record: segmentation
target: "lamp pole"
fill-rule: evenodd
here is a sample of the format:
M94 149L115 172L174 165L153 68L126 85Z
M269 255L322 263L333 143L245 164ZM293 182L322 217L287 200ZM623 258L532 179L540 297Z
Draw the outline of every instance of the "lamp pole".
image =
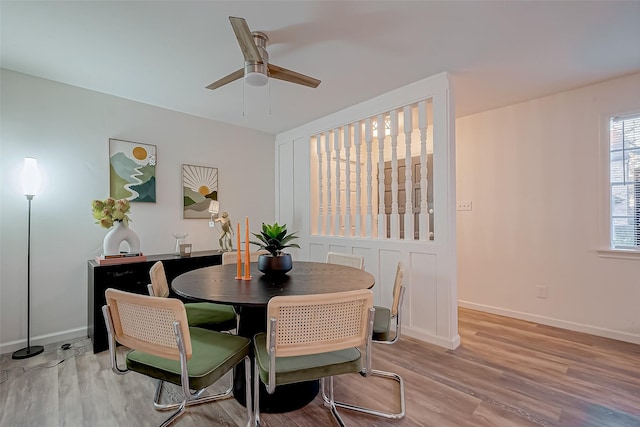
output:
M27 263L27 347L16 351L12 355L12 359L23 359L32 357L42 353L44 350L43 346L30 346L30 288L31 276L30 272L31 256L31 204L36 191L36 187L31 188L27 188L28 184L23 183L25 190L25 195L28 201L28 240ZM26 179L38 184L39 186L39 173L37 170L37 163L36 159L28 158L25 161L25 169L23 172L23 181ZM34 173L38 175L37 177L24 176L30 173Z

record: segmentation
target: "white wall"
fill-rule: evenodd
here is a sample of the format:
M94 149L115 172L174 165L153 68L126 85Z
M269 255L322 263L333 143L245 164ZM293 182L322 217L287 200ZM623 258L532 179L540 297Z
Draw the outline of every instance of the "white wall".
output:
M132 203L131 226L141 238L142 251L147 254L172 253L175 243L172 232L188 232L187 242L192 243L194 251L218 249L217 232L208 227L208 220L182 220L181 163L218 167L220 209L228 211L234 223L248 215L254 225L275 219L274 164L270 159L274 159L274 136L259 132L191 116L1 69L0 200L0 354L23 347L26 339L26 268L27 204L16 177L25 156L35 156L46 176L46 187L33 200L32 229L32 343L44 343L85 335L87 323L87 260L102 253L102 240L107 231L94 223L90 206L92 199L108 197L108 141L109 137L157 145L157 203Z
M637 279L640 268L640 259L620 259L600 257L596 250L606 247L606 239L599 239L599 220L607 218L606 190L606 149L601 150L601 125L606 115L640 110L640 73L587 87L459 119L456 123L457 149L457 200L473 201L473 211L457 213L458 269L458 293L460 305L562 327L640 343L640 284ZM548 285L548 298L542 299L537 297L537 285Z

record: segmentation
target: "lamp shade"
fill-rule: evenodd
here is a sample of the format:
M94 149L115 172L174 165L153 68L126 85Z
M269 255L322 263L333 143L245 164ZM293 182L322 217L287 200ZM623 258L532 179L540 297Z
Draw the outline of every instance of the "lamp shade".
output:
M23 190L23 194L26 196L35 196L40 189L41 188L42 180L41 174L38 168L37 159L29 157L24 159L24 163L21 175L21 183Z
M219 212L219 202L215 200L211 200L208 210L209 213L214 214L218 214Z

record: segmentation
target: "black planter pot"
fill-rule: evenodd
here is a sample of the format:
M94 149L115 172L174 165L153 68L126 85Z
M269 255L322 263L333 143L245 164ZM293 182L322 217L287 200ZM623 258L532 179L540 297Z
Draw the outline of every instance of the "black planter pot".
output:
M258 270L267 275L283 275L292 269L292 259L290 254L281 254L280 256L274 257L271 255L260 255L258 259Z

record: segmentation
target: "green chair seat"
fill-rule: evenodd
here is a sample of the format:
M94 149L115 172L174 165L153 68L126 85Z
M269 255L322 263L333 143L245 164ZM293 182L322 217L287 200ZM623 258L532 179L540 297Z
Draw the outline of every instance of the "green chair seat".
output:
M207 387L212 384L234 366L240 362L249 352L250 340L239 336L212 331L194 327L189 327L192 347L192 357L188 362L189 388L193 390L199 390ZM127 354L126 364L129 369L173 384L180 385L181 368L179 360L170 360L135 350Z
M391 316L391 312L388 308L384 307L374 306L375 310L373 330L373 334L372 339L375 341L388 341L390 334Z
M228 305L205 302L199 302L197 303L186 303L185 308L187 315L189 326L202 328L211 330L222 331L236 328L236 314L232 306Z
M361 371L361 352L356 348L349 348L344 350L302 356L282 357L276 358L276 384L281 385L314 380L326 377ZM259 369L261 379L266 384L268 383L270 360L266 345L266 333L259 333L254 336L254 344L255 362Z
M188 324L189 326L202 328L215 331L227 331L236 328L237 324L235 311L232 306L221 304L205 302L196 302L194 303L184 303ZM149 275L152 283L148 286L150 295L158 297L169 297L170 293L164 266L162 261L158 261L150 268Z

